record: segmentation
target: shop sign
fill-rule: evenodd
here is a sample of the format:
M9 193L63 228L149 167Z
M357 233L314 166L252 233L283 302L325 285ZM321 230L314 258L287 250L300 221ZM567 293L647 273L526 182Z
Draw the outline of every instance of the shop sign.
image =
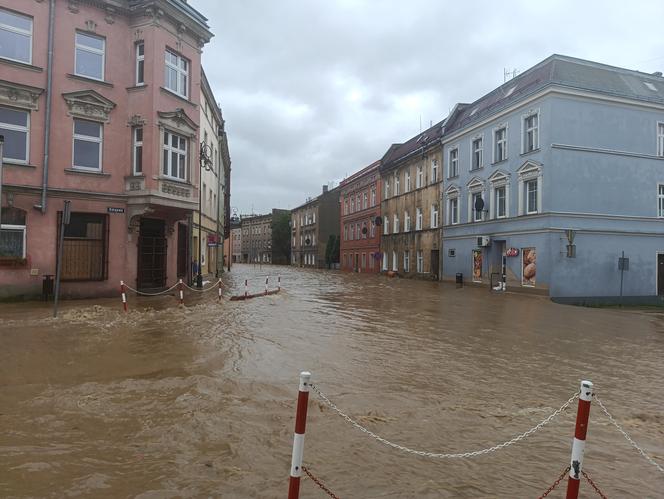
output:
M519 249L517 248L508 248L505 253L507 257L515 257L519 255Z

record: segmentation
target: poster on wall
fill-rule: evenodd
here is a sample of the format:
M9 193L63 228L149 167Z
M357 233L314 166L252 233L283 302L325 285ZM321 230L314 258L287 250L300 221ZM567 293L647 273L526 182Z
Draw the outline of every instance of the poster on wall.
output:
M536 282L536 248L521 248L522 260L522 286L535 286Z
M472 250L473 276L473 282L482 282L482 250L478 249Z

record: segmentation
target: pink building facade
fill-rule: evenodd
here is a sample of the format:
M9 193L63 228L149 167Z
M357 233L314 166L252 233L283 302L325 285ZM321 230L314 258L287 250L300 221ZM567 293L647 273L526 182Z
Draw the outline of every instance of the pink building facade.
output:
M159 289L191 274L191 217L199 202L199 110L202 48L212 35L203 16L182 0L144 0L3 0L0 6L0 135L5 136L2 187L2 229L0 240L0 297L41 294L43 276L55 275L59 227L64 200L71 200L71 222L66 228L63 248L62 291L63 296L89 296L116 293L120 280L139 289Z

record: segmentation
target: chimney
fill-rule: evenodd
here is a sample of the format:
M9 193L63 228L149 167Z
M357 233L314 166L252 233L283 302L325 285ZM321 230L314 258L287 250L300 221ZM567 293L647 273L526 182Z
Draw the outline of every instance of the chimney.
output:
M322 193L324 194L328 192L328 185L323 185L322 188Z

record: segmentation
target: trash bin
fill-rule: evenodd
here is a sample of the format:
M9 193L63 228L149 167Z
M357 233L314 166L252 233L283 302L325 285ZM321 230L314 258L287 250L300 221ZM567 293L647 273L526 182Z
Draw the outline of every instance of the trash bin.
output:
M461 273L456 273L456 284L458 288L463 287L463 274Z
M54 291L54 275L43 275L42 294L42 301L48 301L49 296L53 295Z

